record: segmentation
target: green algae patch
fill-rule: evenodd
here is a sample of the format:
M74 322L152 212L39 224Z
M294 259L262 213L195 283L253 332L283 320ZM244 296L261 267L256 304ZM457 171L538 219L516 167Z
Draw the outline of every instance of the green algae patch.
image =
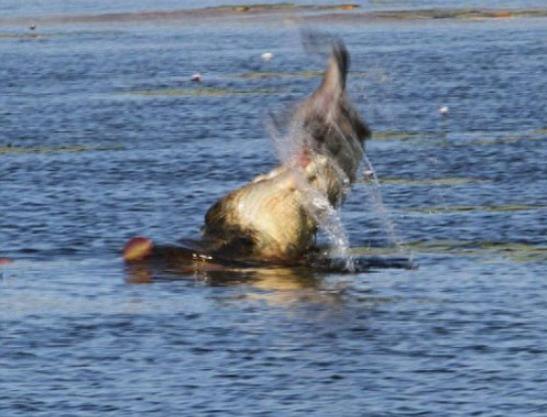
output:
M390 141L388 140L400 141L414 139L422 137L426 135L425 133L417 132L393 131L374 131L372 135L372 140Z
M416 179L394 178L381 178L380 183L384 185L394 185L417 186L456 186L470 184L474 184L479 183L484 181L471 178L466 178L451 177L447 178L427 179Z
M288 2L265 4L256 3L218 6L187 9L127 11L93 14L59 15L11 18L7 19L0 17L0 23L7 21L11 24L15 23L26 24L36 23L41 24L107 23L122 22L127 23L150 22L173 22L184 23L192 25L199 21L218 21L222 19L232 20L236 19L242 23L256 24L255 18L277 20L281 18L294 18L304 21L331 23L336 22L355 24L379 21L399 21L444 20L480 21L488 19L542 18L547 17L547 8L498 9L490 8L444 8L361 11L360 5L355 3L333 4L299 4Z
M406 245L402 245L404 246L400 248L392 246L380 247L373 247L367 246L350 248L350 254L355 257L364 256L408 256Z
M317 78L323 76L323 71L299 71L295 72L257 71L251 71L240 75L240 78L252 80L284 78Z
M46 36L35 33L0 33L0 41L41 41L46 40L49 38Z
M209 87L199 87L197 88L168 88L132 91L126 94L141 96L154 97L218 97L229 96L252 95L263 95L274 94L274 91L270 89L261 89L243 90L227 88Z
M520 243L508 243L484 242L480 247L480 251L486 251L509 259L515 262L523 263L530 262L542 262L547 261L547 247Z
M547 208L547 206L541 205L511 204L506 205L491 205L473 206L469 205L453 206L439 206L415 208L410 208L406 210L407 212L433 214L476 212L482 212L497 213L510 212L529 211Z
M407 186L418 187L457 186L472 184L481 184L489 181L474 178L458 177L435 178L419 179L392 177L387 177L378 179L381 185ZM366 178L356 182L368 184L370 183L370 179Z
M405 242L402 246L402 251L413 254L419 253L440 254L447 254L457 256L470 256L484 258L489 262L497 258L519 263L538 262L543 262L547 261L547 246L512 242L472 241L444 240L433 240L431 241L425 241ZM377 256L388 255L393 256L396 249L391 247L379 248L359 247L361 248L352 248L351 253L355 256Z
M401 142L413 140L433 146L446 147L457 147L474 145L477 146L486 146L517 143L523 141L538 141L546 139L547 129L537 129L530 131L518 131L509 133L473 132L462 132L460 136L448 137L446 132L438 131L423 132L411 131L374 131L372 134L372 140L379 141L401 141Z
M215 12L234 12L239 13L243 12L248 13L266 12L273 11L309 11L338 10L349 11L357 9L361 6L357 5L359 4L351 3L332 5L325 4L321 5L299 5L289 2L282 2L278 3L265 4L259 3L245 4L231 5L224 5L209 7L202 10L209 10Z
M368 14L372 17L383 19L402 20L422 20L445 19L473 20L482 19L502 19L519 18L542 17L547 17L547 9L491 9L469 8L458 8L454 9L442 8L434 8L432 9L406 10L393 10L373 12Z
M520 134L513 134L505 136L498 138L478 138L473 141L473 145L486 146L490 145L505 144L512 144L524 141L536 141L545 140L545 137L538 136L535 132L524 132Z
M275 79L306 79L319 78L323 76L324 72L323 70L309 70L305 71L295 71L291 72L277 71L252 71L237 75L239 79L240 78L250 80ZM349 76L353 78L358 77L364 77L368 75L368 73L361 71L350 71Z
M216 11L253 12L259 11L278 10L282 10L293 9L297 6L293 3L287 2L279 2L281 3L263 4L258 3L235 5L222 5L210 7L205 8L205 10Z
M104 151L121 150L125 149L122 145L102 146L72 145L65 145L67 146L49 147L36 146L32 147L6 146L0 146L0 155L17 154L40 154L63 153L76 153L96 151Z
M94 14L78 14L72 15L68 14L34 17L23 17L11 19L11 22L19 22L23 24L36 23L43 24L52 23L56 24L61 23L69 24L78 23L103 23L122 22L126 23L145 22L163 22L175 21L195 24L198 18L202 20L245 17L242 21L246 20L247 14L256 17L276 17L285 15L289 16L310 15L327 12L345 14L359 8L358 4L353 3L337 4L310 4L304 5L286 2L266 4L255 3L232 5L226 5L188 9L125 11ZM0 24L5 20L0 17Z
M532 135L538 135L543 137L543 138L547 137L547 128L539 128L541 129L536 129L532 131L531 132Z

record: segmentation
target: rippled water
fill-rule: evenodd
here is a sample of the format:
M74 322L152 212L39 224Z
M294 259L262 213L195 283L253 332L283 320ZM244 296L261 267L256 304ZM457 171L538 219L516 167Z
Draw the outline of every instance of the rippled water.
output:
M353 57L349 91L376 133L368 145L368 156L377 170L387 214L406 250L419 265L419 270L377 269L358 274L320 273L304 269L264 269L185 274L164 270L149 271L124 266L118 254L126 239L139 233L166 243L198 235L204 212L219 196L271 167L276 161L265 127L266 116L308 93L318 84L323 62L302 52L297 29L290 24L158 23L42 26L30 37L26 28L0 26L0 202L0 256L14 261L0 267L0 416L184 415L361 416L546 416L547 224L546 24L544 19L513 20L338 23L325 27L345 40ZM371 195L368 182L359 183L342 210L354 256L398 256ZM204 83L196 87L188 79L196 71L203 73ZM259 54L271 50L275 59L265 64ZM445 117L437 111L444 105L450 109Z

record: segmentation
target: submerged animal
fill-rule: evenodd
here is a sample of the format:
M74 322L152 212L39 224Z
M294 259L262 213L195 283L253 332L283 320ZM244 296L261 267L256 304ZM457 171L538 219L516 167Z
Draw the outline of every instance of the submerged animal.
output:
M249 183L229 193L214 203L206 213L202 239L198 245L199 259L217 259L268 262L289 264L299 262L306 253L313 250L319 223L329 211L339 207L355 179L364 151L364 142L371 134L369 128L350 101L346 92L346 82L349 66L349 53L341 41L333 43L321 84L308 98L296 106L288 123L288 138L291 150L281 164L268 173L256 177ZM161 251L147 238L135 238L127 244L123 255L127 261L140 260L155 254L162 255ZM182 247L178 252L171 247L165 252L172 256L176 251L183 258L192 260L191 250Z

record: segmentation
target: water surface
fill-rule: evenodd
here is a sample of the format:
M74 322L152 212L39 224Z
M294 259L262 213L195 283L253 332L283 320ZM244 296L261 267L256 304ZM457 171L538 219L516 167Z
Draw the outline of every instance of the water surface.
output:
M380 269L354 274L268 268L208 273L134 269L124 266L118 254L126 239L139 233L166 242L197 235L206 209L224 193L275 165L275 154L264 127L267 113L281 110L317 87L323 60L303 52L295 24L234 24L230 22L183 24L146 23L60 24L40 26L34 31L10 23L0 27L0 121L0 255L14 261L0 267L0 415L5 416L187 415L366 416L542 416L546 415L547 223L546 27L544 19L506 19L352 23L343 21L328 25L328 30L344 39L352 55L349 91L376 133L366 149L380 180L385 212L380 212L366 181L358 183L343 209L343 218L355 256L400 256L394 240L420 265L418 270ZM65 13L81 14L104 12L99 3L31 2L2 2L7 17ZM116 2L117 12L148 9L148 2ZM438 2L385 2L385 8L439 6ZM179 2L155 2L155 9L180 7ZM205 81L197 87L189 79L198 70ZM275 59L264 64L259 55L270 50ZM515 6L534 7L542 2L522 2ZM438 113L441 106L449 107L446 117Z

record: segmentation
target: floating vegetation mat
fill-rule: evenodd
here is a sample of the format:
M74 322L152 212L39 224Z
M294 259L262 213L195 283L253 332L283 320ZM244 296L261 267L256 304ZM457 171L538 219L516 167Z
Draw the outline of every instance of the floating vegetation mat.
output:
M229 5L190 9L160 10L151 10L135 12L119 12L95 14L63 15L58 15L33 18L25 17L9 19L13 22L67 23L97 23L120 22L165 21L186 21L195 25L197 19L213 19L217 20L224 17L237 17L249 15L262 16L285 14L304 14L326 12L346 12L358 9L360 5L351 3L334 5L325 4L321 5L299 5L288 2L267 4L251 4ZM6 19L0 19L0 23Z
M373 256L386 256L401 255L405 255L406 249L406 244L404 248L399 248L391 246L383 247L373 247L369 246L357 247L350 248L350 254L355 257L364 256L362 257Z
M152 10L136 12L119 12L96 14L60 15L36 17L0 18L0 24L4 22L13 23L51 23L55 24L70 23L95 23L134 22L153 21L157 22L166 21L194 24L200 20L204 20L227 18L238 19L242 22L256 23L256 17L278 19L295 18L301 20L326 20L330 23L337 22L355 23L361 21L365 22L383 20L407 21L418 20L449 19L470 20L526 18L547 17L547 8L527 9L447 8L439 8L412 10L362 11L359 5L354 3L338 4L298 4L286 2L268 4L251 4L229 5L191 9L159 10Z
M95 151L109 151L126 149L121 145L100 146L78 145L64 145L66 146L50 147L45 147L37 146L31 147L9 146L0 146L0 155L5 154L38 154L61 153L75 153Z
M463 206L441 206L417 208L409 208L404 211L411 212L433 214L442 213L453 213L476 212L488 212L492 213L501 212L509 212L528 211L542 209L547 209L547 206L541 205L510 204L509 204L505 205L495 205L473 206L461 205Z
M519 142L524 141L536 141L545 140L545 137L541 137L534 132L524 132L520 134L513 134L495 138L483 138L473 139L473 145L477 145L484 146L500 144L510 144ZM457 143L454 145L467 146L467 143Z
M547 9L490 9L468 8L460 8L452 9L438 8L436 9L408 10L378 11L370 13L370 16L378 18L398 20L412 20L435 19L463 19L467 20L478 19L500 19L530 17L547 17Z
M426 136L430 136L434 134L427 132L422 132L390 131L374 131L372 135L372 140L406 140L418 138ZM439 134L443 134L440 131Z
M461 255L486 256L490 258L494 256L506 258L516 262L536 262L547 261L547 246L522 243L481 241L444 241L417 242L411 242L404 245L408 250L418 252L441 253L449 253Z
M473 184L485 182L482 180L471 178L447 177L448 178L418 179L392 178L380 178L380 183L384 185L394 185L417 186L456 186L469 184Z
M139 90L128 92L128 94L132 95L156 97L172 97L176 96L185 97L216 97L229 96L252 95L263 95L274 94L274 91L270 89L261 89L243 90L227 88L213 87L201 87L193 88L187 87L189 88L164 88L144 90Z
M46 40L50 37L44 35L40 35L35 33L0 33L0 41L41 41Z
M244 73L239 75L240 78L252 80L269 79L289 78L302 79L319 78L323 76L324 72L317 70L310 70L306 71L296 71L292 72L274 71L252 71ZM364 77L368 75L368 73L361 71L350 71L349 76L353 78L358 77Z
M321 71L299 71L295 72L259 71L250 71L252 72L247 72L240 75L241 78L254 80L255 79L264 79L287 78L314 78L321 77L324 73Z
M402 248L386 247L360 247L352 248L351 252L353 256L393 256L394 253L404 253L413 255L417 253L444 254L449 254L457 256L471 256L486 257L489 261L495 258L507 259L516 262L542 262L547 261L547 246L523 243L507 242L473 241L441 240L436 240L432 241L412 242L405 243Z
M528 130L508 132L492 132L488 131L478 132L462 132L457 135L448 136L446 131L425 131L421 132L417 131L374 131L372 135L372 140L377 141L418 141L422 144L445 147L457 147L473 145L482 146L517 143L523 141L536 141L547 140L547 129L537 129L533 130Z
M533 134L540 135L544 137L547 137L547 128L543 128L539 129L536 129L530 132Z

